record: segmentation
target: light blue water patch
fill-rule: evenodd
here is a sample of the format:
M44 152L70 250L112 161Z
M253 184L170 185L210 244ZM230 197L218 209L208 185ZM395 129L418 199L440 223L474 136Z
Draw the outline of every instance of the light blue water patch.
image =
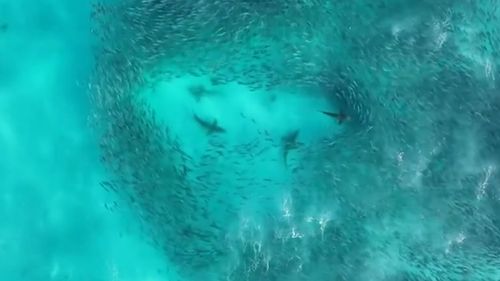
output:
M161 81L151 86L152 90L148 90L142 94L157 114L161 121L169 126L173 133L181 139L187 149L194 149L206 141L206 133L194 119L193 114L210 122L217 121L227 132L223 134L223 139L230 145L242 144L261 134L266 134L278 142L285 135L291 131L296 130L300 131L299 141L306 143L319 139L334 136L341 128L335 119L324 115L320 111L339 111L324 96L294 91L287 92L278 90L270 92L252 91L244 86L233 83L228 85L218 86L211 85L208 78L195 78L187 76L173 81ZM201 97L194 96L196 91L201 91Z
M89 70L92 64L89 18L90 6L89 2L31 1L0 1L0 24L4 23L8 26L0 34L0 134L0 221L0 275L2 280L175 280L165 267L165 259L148 245L132 216L115 196L105 192L99 184L106 175L100 163L96 137L87 123L88 108L87 87Z

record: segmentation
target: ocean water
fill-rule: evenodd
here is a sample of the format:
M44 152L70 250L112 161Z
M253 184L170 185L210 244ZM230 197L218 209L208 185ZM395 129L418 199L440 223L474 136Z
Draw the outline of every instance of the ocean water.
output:
M306 0L251 1L245 0L201 1L168 0L76 1L0 0L0 280L86 280L134 281L193 280L353 281L500 280L500 153L499 14L497 1L412 1L408 0L344 1Z
M0 112L1 174L0 280L173 280L159 277L169 274L160 256L143 238L133 221L129 219L126 211L109 211L106 206L113 206L115 198L105 193L100 184L107 176L99 160L98 139L88 123L90 105L86 90L92 64L90 24L89 17L90 3L82 1L76 2L46 1L0 1L0 16L2 24L7 24L8 28L1 33L0 44Z

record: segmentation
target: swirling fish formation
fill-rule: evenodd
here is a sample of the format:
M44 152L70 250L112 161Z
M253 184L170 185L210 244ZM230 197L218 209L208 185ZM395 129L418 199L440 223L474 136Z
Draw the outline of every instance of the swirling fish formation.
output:
M116 2L96 2L92 16L96 38L96 64L89 90L94 107L91 119L101 138L102 159L111 175L102 186L117 193L136 211L151 239L187 278L227 280L500 280L500 180L497 167L500 159L500 97L498 89L499 11L495 1L423 1L397 0L353 1L293 0L262 1L236 0L129 0ZM255 90L270 90L281 87L318 87L351 118L339 135L300 146L291 137L277 142L263 132L245 144L229 147L222 134L207 134L211 145L198 160L187 154L169 129L138 93L158 81L185 75L210 76L214 85L236 82ZM273 177L254 173L266 148L281 146L286 148L287 166L290 161L290 149L300 150L299 158L287 177ZM219 132L226 131L216 122L210 123L198 118L197 122L208 128L215 124ZM269 159L278 166L283 159Z

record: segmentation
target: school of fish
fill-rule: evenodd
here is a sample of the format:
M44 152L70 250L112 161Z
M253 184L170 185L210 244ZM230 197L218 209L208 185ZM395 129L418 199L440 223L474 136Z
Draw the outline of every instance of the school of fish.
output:
M122 1L95 1L92 16L95 39L95 65L89 89L93 110L89 120L99 134L102 160L109 172L109 179L102 184L107 191L116 193L141 221L148 239L171 261L188 280L395 280L499 280L500 272L500 178L498 171L500 157L499 32L500 22L498 4L494 1L411 0L338 1L316 0L193 0L126 0ZM236 82L255 90L270 90L282 87L316 87L343 111L325 116L344 128L339 135L299 145L299 130L275 140L263 129L244 144L230 147L224 140L224 128L219 120L192 119L206 128L210 146L199 159L188 154L170 130L138 93L158 81L186 75L210 76L213 85ZM285 159L288 177L255 174L254 169L266 161L281 166ZM282 147L283 154L266 159L266 150Z

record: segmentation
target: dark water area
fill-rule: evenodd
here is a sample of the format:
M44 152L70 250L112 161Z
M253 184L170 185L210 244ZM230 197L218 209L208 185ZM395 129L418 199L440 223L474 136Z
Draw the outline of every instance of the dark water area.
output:
M319 281L500 280L500 102L498 58L500 16L497 1L411 1L407 0L345 1L304 0L256 1L229 0L215 1L146 0L73 2L0 1L0 144L2 155L0 166L0 261L1 280L111 280L115 281L204 280Z

